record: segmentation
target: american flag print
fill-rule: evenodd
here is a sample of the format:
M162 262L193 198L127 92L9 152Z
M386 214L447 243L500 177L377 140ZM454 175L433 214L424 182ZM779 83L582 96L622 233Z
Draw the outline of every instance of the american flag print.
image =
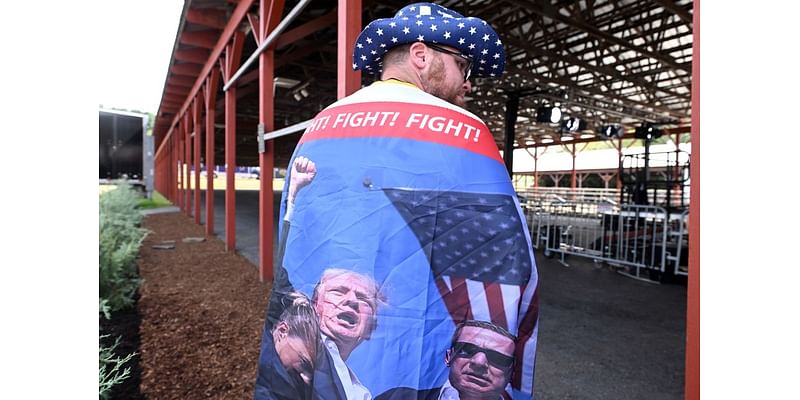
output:
M490 321L517 336L516 360L507 396L516 399L532 399L538 320L538 279L527 225L492 134L478 116L406 84L377 81L321 111L304 133L292 158L304 157L315 162L317 172L313 182L298 193L286 235L283 265L291 287L311 297L321 274L328 268L345 268L371 277L385 290L388 304L377 309L377 329L349 355L346 364L374 397L400 386L424 391L444 384L449 370L443 359L457 324L466 319ZM282 221L286 213L285 199L291 175L289 170L280 215Z

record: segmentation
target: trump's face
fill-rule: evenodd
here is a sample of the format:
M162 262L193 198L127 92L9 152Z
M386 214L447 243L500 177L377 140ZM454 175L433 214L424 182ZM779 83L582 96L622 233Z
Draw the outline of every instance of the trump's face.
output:
M513 364L514 342L509 338L491 330L473 326L464 326L461 331L455 345L447 352L446 359L450 367L450 381L463 397L468 394L474 398L482 398L496 400L509 381Z
M319 317L320 327L322 332L336 342L340 342L354 346L368 338L373 328L376 309L376 295L369 282L355 274L343 274L327 279L321 283L315 305L315 309Z

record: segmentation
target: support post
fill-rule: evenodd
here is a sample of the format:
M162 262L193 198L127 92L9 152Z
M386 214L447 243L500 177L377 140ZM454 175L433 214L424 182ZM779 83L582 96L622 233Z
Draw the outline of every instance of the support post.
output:
M191 120L190 116L191 108L184 115L184 129L183 133L184 139L184 172L185 170L184 183L185 187L184 194L184 210L187 216L191 216L191 143L192 137L190 136L191 130L189 125Z
M573 196L576 189L576 145L573 141L571 148L572 161L571 184L571 188L573 192Z
M226 251L234 251L236 246L235 197L236 143L236 85L225 91L225 163L226 177L225 200L225 245ZM244 36L241 31L235 32L231 41L226 47L223 63L223 74L227 82L240 65Z
M354 44L362 28L362 0L338 0L337 52L337 99L343 98L359 89L361 85L361 75L360 71L354 71L352 67L353 59L353 50Z
M505 127L504 150L503 155L504 161L509 177L513 177L513 157L515 133L515 128L519 103L519 93L511 92L509 96L506 107L505 122Z
M194 220L196 224L200 224L200 161L201 127L200 118L201 110L200 97L198 93L194 100L193 107L193 114L194 120L193 124L194 130L194 157L194 201Z
M216 99L219 82L219 69L216 67L211 70L210 74L206 79L204 91L206 114L206 168L207 172L206 205L206 234L213 237L214 231L214 174L216 166L215 163L215 128L214 124L216 111Z
M181 121L177 128L177 149L179 182L178 185L178 204L180 209L184 211L185 205L185 177L184 173L185 171L184 164L185 158L184 143L185 139L184 135L185 123L182 118Z
M263 137L259 137L264 146L259 148L259 167L261 175L259 193L259 276L261 281L273 281L273 246L274 206L273 183L274 155L274 141L263 142ZM274 131L274 71L275 67L274 56L274 48L268 48L259 55L259 124L264 130L260 133ZM260 6L260 16L255 36L259 46L279 23L284 7L284 0L274 0L270 1L262 0Z
M692 145L690 178L691 177L689 216L689 264L687 288L687 300L685 366L685 387L684 391L686 400L700 400L700 394L700 225L700 78L700 0L695 0L693 7L692 82L692 89L691 141Z

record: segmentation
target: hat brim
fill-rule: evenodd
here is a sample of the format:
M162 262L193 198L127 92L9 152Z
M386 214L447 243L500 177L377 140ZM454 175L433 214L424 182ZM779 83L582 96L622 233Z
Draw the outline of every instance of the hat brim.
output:
M472 76L483 77L500 77L504 71L505 57L501 39L490 25L481 19L473 17L443 17L438 15L422 16L396 16L392 18L385 18L376 20L367 25L357 38L353 58L353 69L377 74L381 72L383 55L392 48L404 44L419 42L450 46L473 60Z

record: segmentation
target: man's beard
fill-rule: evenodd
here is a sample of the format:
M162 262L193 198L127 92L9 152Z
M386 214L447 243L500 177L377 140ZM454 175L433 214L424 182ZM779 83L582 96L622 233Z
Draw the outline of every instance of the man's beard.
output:
M430 69L428 73L423 79L424 88L426 92L457 106L465 108L466 104L461 96L462 87L448 87L445 82L446 76L445 66L439 54L434 58Z

